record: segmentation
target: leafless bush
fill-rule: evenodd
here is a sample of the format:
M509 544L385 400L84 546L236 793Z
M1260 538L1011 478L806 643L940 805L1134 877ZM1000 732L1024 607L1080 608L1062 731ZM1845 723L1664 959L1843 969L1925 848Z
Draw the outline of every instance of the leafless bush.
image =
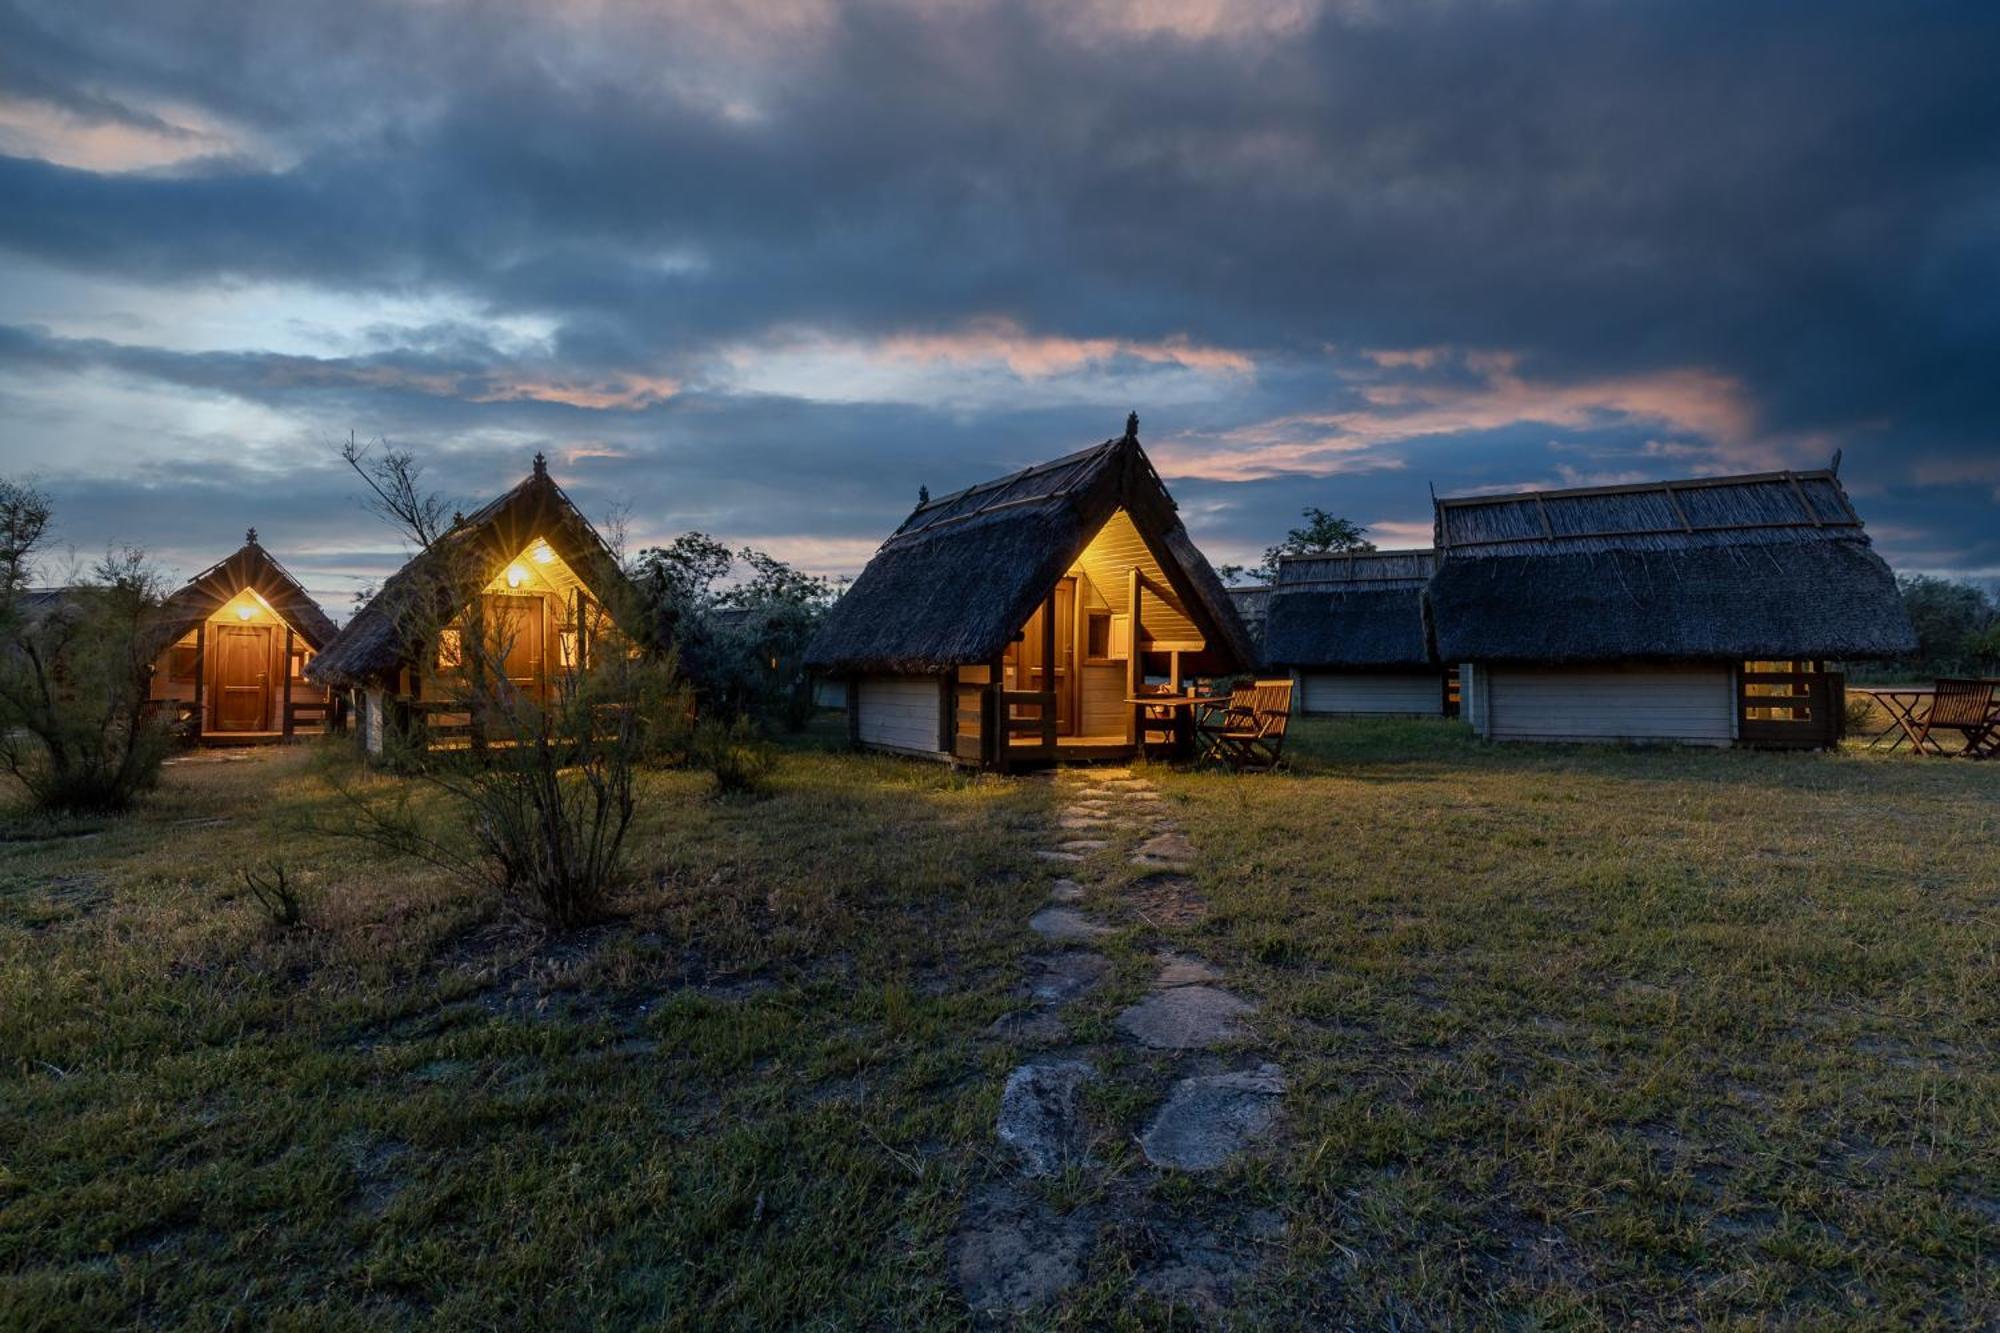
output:
M625 872L625 840L635 812L634 780L637 767L652 756L684 749L689 703L670 656L643 653L619 640L564 667L542 698L530 697L505 672L514 630L502 616L488 615L477 590L490 574L449 543L448 505L422 488L413 456L389 448L372 453L349 443L343 457L369 485L376 510L426 553L426 588L404 602L399 629L414 643L451 642L454 668L438 687L448 692L435 704L469 720L467 742L456 748L436 748L422 729L386 738L389 763L445 798L445 818L420 816L406 797L352 781L339 782L355 820L346 831L432 863L471 883L495 888L510 902L560 929L596 920Z
M305 924L303 902L295 887L290 882L286 868L282 862L274 861L262 872L243 866L240 873L246 887L274 924L282 929L297 929Z

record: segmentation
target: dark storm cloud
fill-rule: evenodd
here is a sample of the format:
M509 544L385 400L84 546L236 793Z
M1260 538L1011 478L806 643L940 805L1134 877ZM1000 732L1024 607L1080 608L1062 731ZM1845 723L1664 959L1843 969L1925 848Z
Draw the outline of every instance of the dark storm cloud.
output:
M0 341L0 367L108 374L252 401L324 432L394 433L483 458L482 483L531 445L567 451L669 516L854 539L893 522L917 481L962 481L1107 435L1143 368L1121 363L1098 406L1045 403L1052 380L1026 373L1013 400L830 402L805 391L745 392L717 374L718 348L763 349L801 330L854 341L953 332L998 315L1030 337L1192 342L1244 352L1257 369L1145 416L1196 451L1276 420L1356 435L1357 349L1454 347L1506 352L1522 392L1506 395L1460 357L1390 376L1424 393L1460 392L1436 434L1391 433L1332 476L1323 461L1236 481L1199 468L1175 487L1231 549L1260 548L1303 502L1402 524L1422 519L1429 480L1445 489L1818 459L1838 445L1888 548L1961 569L2000 568L1989 523L2000 471L1991 425L2000 414L2000 12L1987 5L1452 3L1336 7L1260 28L1260 7L1179 5L1157 22L1146 5L791 6L738 13L623 4L265 6L247 23L238 6L190 2L146 7L79 3L0 6L0 75L9 93L138 129L213 121L222 149L144 172L0 157L0 251L175 292L246 280L304 283L360 298L444 292L480 316L545 320L549 336L531 355L476 334L431 342L404 330L359 356L178 352L15 330ZM600 386L648 376L681 386L629 412L535 396L532 385ZM1633 383L1689 371L1730 413L1669 410ZM1569 405L1538 416L1520 404L1537 393Z

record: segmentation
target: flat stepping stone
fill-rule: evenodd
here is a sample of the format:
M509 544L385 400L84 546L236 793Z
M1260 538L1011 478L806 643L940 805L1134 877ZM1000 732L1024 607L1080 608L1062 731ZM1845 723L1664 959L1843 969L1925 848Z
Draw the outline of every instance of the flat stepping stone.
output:
M1112 968L1110 961L1102 955L1080 950L1065 950L1057 952L1030 956L1025 960L1031 972L1022 989L1028 997L1042 1004L1060 1005L1068 1003L1093 989L1110 975Z
M1084 1162L1084 1127L1078 1103L1080 1086L1096 1077L1093 1067L1079 1060L1024 1065L1011 1072L1004 1087L997 1127L998 1137L1021 1157L1025 1174L1032 1176L1054 1175L1073 1162Z
M1153 992L1120 1014L1115 1023L1122 1032L1146 1046L1166 1050L1205 1050L1238 1041L1249 1035L1241 1019L1257 1010L1255 1005L1227 991L1209 985L1195 984Z
M1131 858L1133 864L1148 867L1183 867L1191 861L1195 850L1184 834L1176 829L1156 834L1138 847Z
M1033 853L1037 858L1046 862L1062 864L1072 864L1081 862L1085 857L1077 853L1058 850L1038 849Z
M1046 938L1062 942L1091 942L1113 933L1113 928L1090 918L1074 908L1065 906L1050 906L1040 910L1030 919L1029 928Z
M1025 1045L1046 1046L1062 1042L1067 1036L1067 1027L1055 1013L1045 1010L1020 1010L1002 1016L987 1029L990 1035Z
M1153 983L1154 989L1162 990L1191 985L1202 985L1219 982L1224 979L1222 972L1205 961L1189 955L1166 953L1159 956L1160 970Z
M1107 839L1071 839L1060 844L1060 850L1085 855L1105 849L1111 845Z
M1178 1081L1140 1140L1143 1152L1153 1165L1191 1171L1213 1170L1248 1144L1267 1133L1274 1124L1286 1084L1280 1067L1266 1062L1253 1070L1186 1078Z
M1061 904L1073 904L1081 901L1084 896L1083 886L1076 880L1069 878L1058 878L1051 883L1049 895L1050 901Z

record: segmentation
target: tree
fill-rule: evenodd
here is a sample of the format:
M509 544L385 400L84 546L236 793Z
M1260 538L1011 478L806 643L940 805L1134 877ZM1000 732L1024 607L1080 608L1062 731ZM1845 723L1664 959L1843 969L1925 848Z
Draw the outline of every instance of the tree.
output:
M1374 543L1365 539L1365 527L1316 507L1308 507L1301 511L1306 521L1304 526L1291 529L1281 543L1268 549L1258 572L1268 582L1275 582L1279 559L1284 556L1325 554L1376 550Z
M832 580L802 572L783 560L747 546L735 551L708 534L690 531L665 545L642 551L634 564L633 579L651 602L653 622L671 627L684 669L696 687L705 713L730 721L757 715L776 715L795 728L810 714L810 699L797 661L839 589ZM747 567L747 578L724 585L740 564Z
M1924 574L1898 576L1898 582L1906 609L1919 640L1918 654L1912 665L1933 673L1948 673L1967 669L1977 658L1992 653L1988 641L2000 617L2000 611L1985 591L1971 583Z
M149 711L147 702L154 659L159 649L157 615L162 598L160 580L140 549L114 550L83 576L66 580L67 586L38 595L30 591L54 515L47 497L31 484L0 479L0 767L21 784L40 808L57 812L121 811L155 784L170 741L164 723Z
M689 704L669 656L627 650L609 625L591 639L600 648L564 664L545 697L531 697L510 680L505 667L515 630L504 615L489 613L479 591L490 574L468 543L450 543L450 506L424 488L414 455L385 446L378 452L349 442L341 455L368 488L371 508L421 551L409 570L417 579L398 607L398 633L452 666L425 681L426 697L472 720L473 745L454 751L428 746L422 733L385 737L390 763L443 796L452 815L441 822L420 817L399 786L388 790L329 773L356 818L336 828L427 861L471 882L492 888L555 927L569 928L594 920L626 873L624 841L635 811L634 778L641 761L683 739ZM613 622L636 624L637 607L615 607Z

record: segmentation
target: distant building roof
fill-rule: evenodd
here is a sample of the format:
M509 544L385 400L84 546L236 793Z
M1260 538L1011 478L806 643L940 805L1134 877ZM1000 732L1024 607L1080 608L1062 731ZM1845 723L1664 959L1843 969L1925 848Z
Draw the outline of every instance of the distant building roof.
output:
M1443 661L1604 661L1895 657L1914 650L1914 637L1892 574L1872 547L1856 512L1833 471L1821 470L1440 499L1434 506L1439 569L1428 587L1428 601L1438 654Z
M1264 660L1278 667L1375 669L1432 665L1423 594L1435 568L1435 553L1429 550L1396 550L1282 557L1271 594L1264 646Z

